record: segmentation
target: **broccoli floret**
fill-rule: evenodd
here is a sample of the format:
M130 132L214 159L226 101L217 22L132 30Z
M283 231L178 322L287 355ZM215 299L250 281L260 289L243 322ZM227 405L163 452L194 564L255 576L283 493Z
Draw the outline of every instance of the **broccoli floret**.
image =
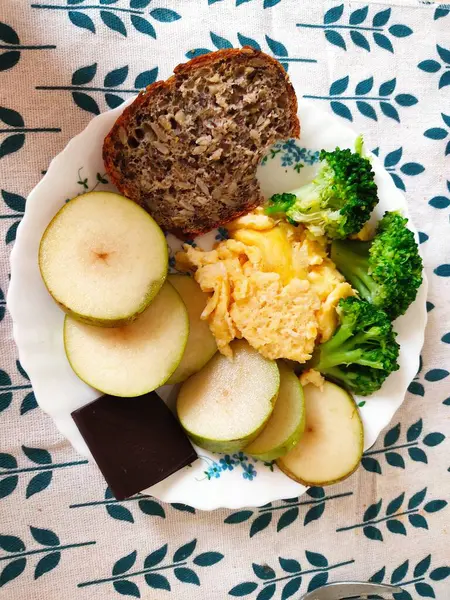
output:
M331 250L331 258L344 276L359 293L361 297L387 313L390 318L394 319L403 314L416 297L418 289L422 282L422 262L413 233L406 227L407 219L394 212L387 212L378 224L374 239L368 242L341 240L333 240Z
M310 361L306 364L306 368L313 368L353 393L364 396L369 395L378 390L391 372L400 369L397 361L399 353L399 346L395 339L396 334L386 314L372 305L355 297L341 299L336 308L339 320L339 324L333 337L316 348Z
M289 222L302 223L315 235L326 235L330 238L345 238L359 231L369 218L372 211L378 202L376 185L370 160L362 155L362 139L358 137L354 152L348 149L342 150L338 148L331 152L323 150L319 153L322 164L319 172L313 181L293 191L272 196L266 209L266 214L285 214Z

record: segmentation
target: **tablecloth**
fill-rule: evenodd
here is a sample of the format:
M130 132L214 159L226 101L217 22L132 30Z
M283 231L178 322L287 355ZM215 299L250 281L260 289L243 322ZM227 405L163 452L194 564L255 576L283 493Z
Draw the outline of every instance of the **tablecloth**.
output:
M0 0L0 506L0 598L11 600L113 600L121 595L156 600L167 598L221 599L239 597L261 600L294 598L326 582L351 579L398 583L408 590L397 599L423 598L450 599L449 480L450 391L449 386L449 334L450 80L450 6L424 2L397 2L282 0ZM150 497L115 502L95 466L76 454L37 405L29 379L19 362L5 301L10 271L9 255L29 192L41 178L53 156L98 113L116 105L156 79L166 78L177 64L204 52L246 44L259 48L281 60L299 92L363 133L367 147L378 154L398 188L406 192L412 216L418 227L429 285L427 334L420 367L403 404L374 447L366 452L358 472L338 486L311 488L304 496L275 502L263 507L203 512L182 504L165 504Z

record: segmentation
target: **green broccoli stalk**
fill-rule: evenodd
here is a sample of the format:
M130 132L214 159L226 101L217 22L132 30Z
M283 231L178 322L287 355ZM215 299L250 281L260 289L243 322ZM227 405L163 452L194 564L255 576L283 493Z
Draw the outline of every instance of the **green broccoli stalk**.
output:
M384 216L379 222L374 240L367 242L344 240L333 240L331 250L331 258L343 275L359 293L361 297L387 313L390 318L394 319L403 314L416 297L418 289L422 282L422 262L413 233L406 227L407 219L394 212L386 212Z
M364 396L369 395L378 390L391 372L400 369L397 361L399 353L399 346L395 340L396 335L386 314L372 305L355 297L341 299L336 308L339 320L339 324L333 337L316 348L310 361L306 364L306 368L315 369L328 378L341 385L353 393Z
M291 192L272 195L264 212L270 215L284 214L290 223L303 223L314 235L326 235L330 238L345 238L359 231L369 218L372 211L378 202L376 185L370 160L362 155L362 139L360 136L355 143L355 153L348 149L329 151L321 150L320 155L322 165L314 180Z

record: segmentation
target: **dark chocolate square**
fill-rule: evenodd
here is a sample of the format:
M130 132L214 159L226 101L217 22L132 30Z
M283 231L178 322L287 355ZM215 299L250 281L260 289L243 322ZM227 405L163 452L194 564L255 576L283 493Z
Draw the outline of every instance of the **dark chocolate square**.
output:
M75 422L116 499L121 500L133 495L161 481L197 459L197 455L181 426L165 403L154 391L139 397L127 398L105 395L72 413Z

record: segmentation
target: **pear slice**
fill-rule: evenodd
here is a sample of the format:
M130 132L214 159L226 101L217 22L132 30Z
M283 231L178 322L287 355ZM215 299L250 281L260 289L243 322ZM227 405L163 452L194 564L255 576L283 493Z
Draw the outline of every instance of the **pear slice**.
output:
M94 388L106 394L127 397L139 396L149 392L164 384L176 369L183 355L189 332L189 323L186 308L180 296L172 286L166 282L148 308L133 322L122 327L106 328L85 324L66 315L64 327L64 343L67 357L72 368L78 377Z
M167 383L172 384L180 383L184 381L193 374L199 371L210 360L217 350L217 345L214 337L209 328L208 323L200 318L206 304L207 296L201 289L197 282L190 276L174 274L168 276L168 280L179 293L187 309L189 320L189 335L185 351L181 361L176 370L170 378Z
M75 318L94 325L111 327L120 326L130 321L145 310L164 283L168 267L167 245L163 232L149 214L134 202L118 194L109 192L92 192L78 196L70 201L57 213L44 232L39 249L39 265L42 277L49 292L62 309Z
M277 397L280 381L279 371L276 362L263 357L243 340L232 342L233 360L218 353L207 363L205 367L182 384L177 401L177 411L180 422L188 435L198 446L214 452L233 452L241 450L255 438L264 426L271 414Z
M356 404L351 396L344 390L333 383L326 381L322 390L310 383L304 388L306 415L306 423L305 432L296 446L286 455L278 459L277 463L280 469L291 478L305 485L320 486L332 484L344 479L353 473L359 465L362 456L364 439L363 425Z
M250 445L245 448L245 453L264 461L271 461L285 455L297 444L303 433L305 426L305 410L303 390L298 378L291 367L287 366L283 361L277 361L280 373L280 387L274 410L266 425L260 434Z

